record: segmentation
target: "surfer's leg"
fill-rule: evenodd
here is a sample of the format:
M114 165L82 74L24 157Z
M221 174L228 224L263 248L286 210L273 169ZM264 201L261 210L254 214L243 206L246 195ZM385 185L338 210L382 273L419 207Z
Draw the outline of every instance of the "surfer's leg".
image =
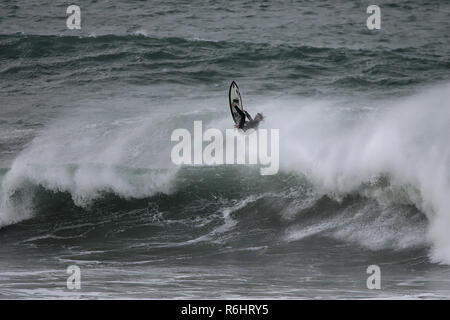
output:
M245 122L245 118L246 117L242 116L241 115L238 127L239 129L243 129L244 127Z

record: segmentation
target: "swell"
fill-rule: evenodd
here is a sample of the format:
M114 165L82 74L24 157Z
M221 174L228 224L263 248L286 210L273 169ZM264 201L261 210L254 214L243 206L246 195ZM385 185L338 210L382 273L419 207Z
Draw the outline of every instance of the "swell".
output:
M324 87L332 90L361 88L384 89L405 87L426 82L447 79L450 60L445 53L437 54L428 47L411 47L396 49L381 48L374 50L343 48L278 45L233 41L213 41L179 38L155 38L139 35L107 35L92 37L18 35L1 35L0 39L2 67L0 74L8 78L9 82L26 78L65 83L76 77L78 82L120 80L128 83L146 85L158 83L206 83L244 76L257 72L263 78L271 78L272 90L296 86L299 79L303 88L316 87ZM98 79L98 73L102 73L104 78Z

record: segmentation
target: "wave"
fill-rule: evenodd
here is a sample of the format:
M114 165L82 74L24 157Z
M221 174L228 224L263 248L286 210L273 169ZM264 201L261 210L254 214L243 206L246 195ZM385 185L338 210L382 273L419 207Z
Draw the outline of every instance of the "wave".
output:
M189 128L200 115L191 111L163 118L139 115L125 119L92 118L92 114L60 119L35 138L29 146L19 154L2 178L1 186L0 222L3 227L31 217L53 202L68 198L74 206L93 213L100 200L113 205L116 211L138 199L157 203L156 207L167 206L162 218L165 222L185 220L202 225L195 217L211 219L213 227L206 233L198 231L181 241L186 245L203 241L236 241L247 233L228 234L243 225L250 229L273 228L274 241L295 242L317 236L324 236L356 243L372 250L387 248L399 250L431 245L430 257L434 262L450 263L450 203L448 196L450 189L450 149L448 145L450 110L450 85L442 84L412 96L379 101L364 101L364 107L344 104L340 101L320 101L295 97L280 99L255 98L254 102L268 117L262 127L280 129L280 174L263 178L253 166L224 166L175 168L170 165L170 131L181 126ZM212 117L204 117L208 126L224 129L229 125L221 112L212 112ZM102 213L107 220L109 209ZM261 248L268 244L258 240ZM56 206L55 212L61 211L61 207ZM179 110L186 110L182 104Z
M139 253L149 247L153 250L202 250L212 246L219 246L221 252L256 250L265 250L280 243L295 245L299 242L314 243L315 238L325 238L352 243L370 250L413 250L426 248L429 244L425 238L426 221L424 215L413 206L397 204L384 205L361 196L349 195L340 200L321 194L303 177L285 173L272 177L270 181L260 176L258 170L224 167L182 168L177 174L171 192L157 192L139 198L139 193L129 198L120 193L119 187L97 190L88 202L75 200L72 191L56 190L47 186L32 184L22 185L12 193L10 203L15 205L14 210L21 212L25 206L30 209L30 215L39 216L29 227L21 227L23 231L16 241L28 245L71 245L75 243L106 242L114 239L124 244L120 250L134 250ZM148 170L122 169L128 180L141 179ZM247 188L255 184L255 188ZM29 198L22 197L26 193Z
M73 81L75 77L78 83L90 83L94 81L122 80L130 84L148 85L157 83L186 84L207 84L213 81L222 81L251 74L257 70L261 78L271 79L272 86L260 88L265 91L269 89L280 90L291 87L306 90L311 94L320 87L330 90L342 89L369 88L387 91L393 88L408 88L414 85L431 81L440 81L448 78L449 61L447 56L430 52L424 48L409 47L392 49L382 48L374 50L339 47L292 46L284 44L255 43L240 41L214 41L192 38L170 37L160 38L142 35L142 33L121 35L80 36L22 35L0 35L0 59L4 60L0 73L8 77L9 81L18 81L25 78L59 84ZM17 65L17 58L26 58L29 62L23 61Z

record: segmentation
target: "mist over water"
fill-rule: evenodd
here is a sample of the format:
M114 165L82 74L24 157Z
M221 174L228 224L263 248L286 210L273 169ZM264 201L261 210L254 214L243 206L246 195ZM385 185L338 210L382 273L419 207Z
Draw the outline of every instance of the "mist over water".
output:
M450 116L449 4L444 1L381 2L383 16L382 29L371 33L365 27L366 1L313 3L288 1L276 3L164 2L143 8L137 2L117 2L107 8L94 1L81 5L84 18L81 32L65 30L65 3L52 2L46 14L39 6L2 4L0 30L0 202L0 297L99 298L449 298L450 235L450 148L448 144ZM233 127L228 104L228 86L232 79L238 82L246 109L252 114L264 112L263 129L280 129L280 172L275 176L260 176L259 165L174 166L171 160L171 134L177 127L192 130L194 121L202 121L205 128L227 129ZM73 293L65 288L66 268L73 263L82 267L83 291ZM366 290L366 268L374 263L382 268L383 291Z

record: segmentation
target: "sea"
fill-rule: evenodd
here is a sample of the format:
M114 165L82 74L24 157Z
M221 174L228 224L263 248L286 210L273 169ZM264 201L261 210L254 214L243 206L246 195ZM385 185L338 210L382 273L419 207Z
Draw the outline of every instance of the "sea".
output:
M220 0L78 1L80 29L74 28L68 0L3 0L0 4L0 299L450 299L450 2L446 0L318 0L224 1ZM175 164L172 159L174 130L183 129L193 133L194 121L201 121L204 130L211 128L224 132L234 126L229 107L228 89L232 80L238 84L245 109L253 115L260 111L265 117L258 130L278 130L279 169L275 174L261 175L261 164ZM369 29L369 5L379 6L380 28Z

